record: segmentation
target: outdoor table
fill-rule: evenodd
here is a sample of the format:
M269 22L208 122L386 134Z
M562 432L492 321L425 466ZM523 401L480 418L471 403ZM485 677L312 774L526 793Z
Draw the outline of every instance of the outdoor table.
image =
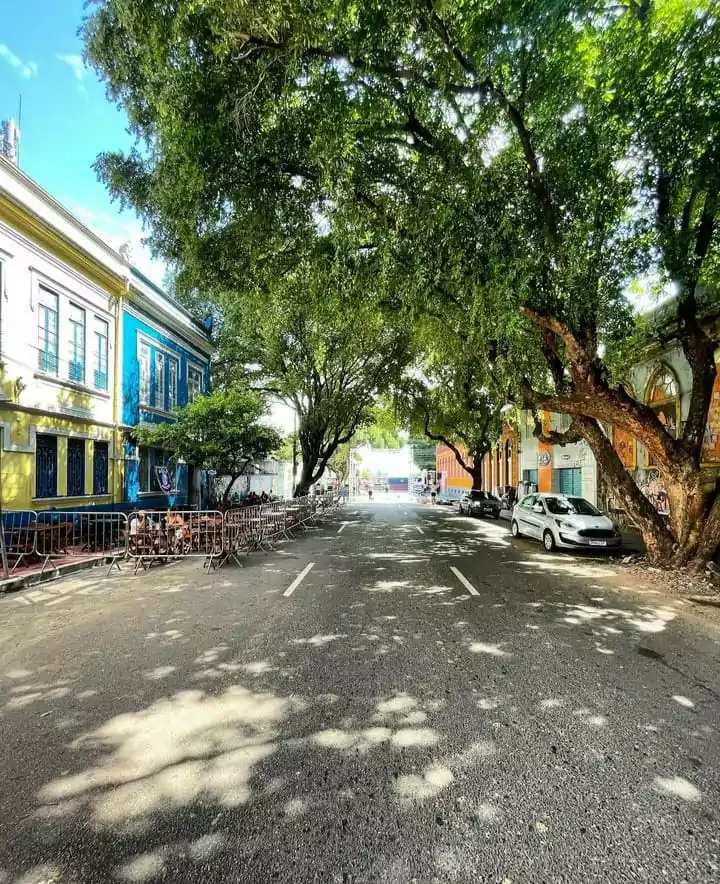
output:
M31 523L36 535L36 548L39 553L43 555L52 555L53 553L66 552L68 545L68 540L72 535L73 525L72 521Z

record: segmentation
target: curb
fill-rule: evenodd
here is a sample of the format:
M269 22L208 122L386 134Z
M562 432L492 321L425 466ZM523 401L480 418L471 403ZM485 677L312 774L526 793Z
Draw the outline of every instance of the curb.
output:
M6 580L0 579L0 595L21 590L25 588L52 581L75 573L111 563L113 557L100 557L72 563L66 563L56 568L52 568L42 573L38 572L11 577Z

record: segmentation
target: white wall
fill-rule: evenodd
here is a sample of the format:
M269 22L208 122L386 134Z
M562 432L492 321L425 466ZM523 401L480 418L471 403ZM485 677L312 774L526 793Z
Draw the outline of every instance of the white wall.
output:
M528 412L522 412L519 419L520 430L519 473L520 480L522 480L524 470L538 470L538 440L533 436L534 426L532 415Z
M111 293L106 292L4 223L0 223L0 257L3 280L0 295L0 314L2 334L2 358L5 365L4 378L8 381L19 381L23 388L18 401L22 405L40 409L48 413L111 424L113 420L113 397L115 346L115 302ZM58 296L58 369L56 374L42 371L39 364L38 347L39 300L41 286ZM69 380L70 343L69 312L71 303L85 310L85 383L74 383ZM95 316L108 324L108 390L99 390L94 387Z

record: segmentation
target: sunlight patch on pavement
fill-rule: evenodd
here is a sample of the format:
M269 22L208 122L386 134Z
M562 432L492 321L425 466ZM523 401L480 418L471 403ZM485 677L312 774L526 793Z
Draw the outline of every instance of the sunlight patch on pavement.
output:
M199 690L184 690L136 712L120 714L72 743L73 748L106 750L97 763L78 773L63 775L43 787L39 793L40 801L51 804L81 798L89 804L96 822L110 825L146 817L163 809L187 806L203 794L226 808L244 804L251 795L251 779L255 765L276 751L277 727L290 712L304 708L302 701L277 697L269 693L254 693L236 684L217 695L209 695Z
M547 698L540 701L540 708L547 710L561 708L564 704L564 700L556 698Z
M439 740L439 735L434 729L428 728L423 728L407 727L399 730L392 736L391 741L394 745L403 747L418 746L429 746L436 745Z
M701 799L701 792L685 778L677 776L667 778L657 776L654 781L654 787L657 792L674 797L680 798L689 802L699 802Z
M474 815L478 821L488 824L496 822L500 819L501 814L498 807L489 802L482 802L475 811Z
M500 702L499 698L482 698L477 701L478 707L483 710L487 711L491 711L496 709L500 706Z
M290 818L296 818L305 814L310 807L310 802L304 799L298 798L294 798L286 802L283 809L286 816Z
M348 637L347 634L317 634L309 639L293 639L290 643L294 645L305 645L313 647L322 647L334 641Z
M435 763L427 766L421 775L415 774L408 774L398 777L393 784L393 791L403 803L410 803L435 797L454 782L454 775L450 769L441 764Z
M598 728L605 727L608 721L607 717L601 714L593 713L588 708L581 708L573 712L573 716L580 719L585 723L593 727Z
M159 875L163 872L165 865L165 861L162 849L159 849L154 851L139 855L132 860L124 864L117 869L116 874L122 881L129 882L129 884L139 884Z
M502 649L501 644L503 643L494 644L475 641L477 642L471 642L468 647L471 652L477 654L485 654L497 657L507 657L512 656L510 653Z
M171 665L160 666L143 674L146 679L157 681L165 678L176 671L176 667Z

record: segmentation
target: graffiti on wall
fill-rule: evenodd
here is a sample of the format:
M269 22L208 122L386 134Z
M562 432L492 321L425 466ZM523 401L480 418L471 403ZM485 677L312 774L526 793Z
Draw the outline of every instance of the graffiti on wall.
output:
M641 472L636 481L639 488L661 514L664 515L669 515L669 502L666 487L657 469L649 469Z
M702 448L702 461L705 463L715 463L720 462L720 373L715 379Z

